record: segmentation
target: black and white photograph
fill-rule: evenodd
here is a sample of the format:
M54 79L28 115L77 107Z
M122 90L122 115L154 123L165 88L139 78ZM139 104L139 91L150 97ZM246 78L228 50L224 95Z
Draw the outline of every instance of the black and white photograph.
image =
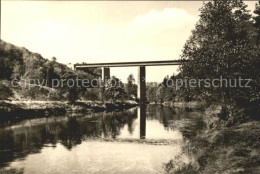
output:
M165 1L147 0L143 1L115 0L0 0L0 154L0 174L260 174L260 1L226 0L171 0Z

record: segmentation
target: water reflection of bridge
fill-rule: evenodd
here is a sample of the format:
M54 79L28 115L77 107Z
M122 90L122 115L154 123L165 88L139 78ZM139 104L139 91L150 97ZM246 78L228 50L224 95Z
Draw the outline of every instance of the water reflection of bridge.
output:
M133 62L124 62L104 63L98 63L88 64L84 63L80 64L76 64L74 65L74 69L79 69L98 68L102 68L102 78L104 81L110 78L110 67L126 67L135 66L139 67L138 76L138 89L137 96L140 100L142 102L146 101L146 83L145 78L146 80L146 74L145 67L148 66L156 66L175 65L179 65L183 63L183 60L168 60L166 61L153 61Z
M140 139L145 139L146 133L146 105L141 105L139 110L138 111L138 116L140 119Z

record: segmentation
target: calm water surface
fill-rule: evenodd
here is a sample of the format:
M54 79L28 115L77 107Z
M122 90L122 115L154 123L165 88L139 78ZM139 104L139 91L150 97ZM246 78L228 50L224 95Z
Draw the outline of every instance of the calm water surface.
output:
M15 123L6 123L0 127L0 173L40 173L44 174L57 173L76 173L78 174L87 173L163 173L163 163L167 162L171 159L181 150L182 136L179 130L169 127L169 121L185 119L190 113L182 110L154 105L148 105L124 111L108 113L98 113L80 116L74 115L57 117L53 117L30 119Z

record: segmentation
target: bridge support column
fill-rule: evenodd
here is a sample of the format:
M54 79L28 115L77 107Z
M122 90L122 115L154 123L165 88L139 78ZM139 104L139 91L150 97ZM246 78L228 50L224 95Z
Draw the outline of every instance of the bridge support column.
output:
M140 101L140 103L144 103L146 100L146 79L145 81L146 76L145 73L146 75L145 70L145 66L139 66L138 77L138 87L137 96Z
M102 70L102 80L104 83L105 86L105 82L109 79L110 79L110 68L108 67L103 67Z
M103 85L101 92L100 91L100 96L103 102L105 101L105 97L104 94L106 86L105 88L105 86L108 79L110 79L110 68L108 67L102 67L102 85L103 83L102 87Z

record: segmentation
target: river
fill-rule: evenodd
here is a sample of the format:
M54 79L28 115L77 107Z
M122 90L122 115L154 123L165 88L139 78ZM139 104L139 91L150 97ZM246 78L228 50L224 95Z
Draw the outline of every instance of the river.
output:
M26 173L31 174L35 173L42 174L54 174L76 173L78 174L87 173L163 173L163 164L167 162L180 152L183 140L182 133L176 128L169 127L169 121L179 121L189 117L190 112L183 109L164 107L157 105L147 105L123 111L106 112L83 115L71 115L29 119L17 122L10 121L5 123L1 123L0 132L0 173Z

